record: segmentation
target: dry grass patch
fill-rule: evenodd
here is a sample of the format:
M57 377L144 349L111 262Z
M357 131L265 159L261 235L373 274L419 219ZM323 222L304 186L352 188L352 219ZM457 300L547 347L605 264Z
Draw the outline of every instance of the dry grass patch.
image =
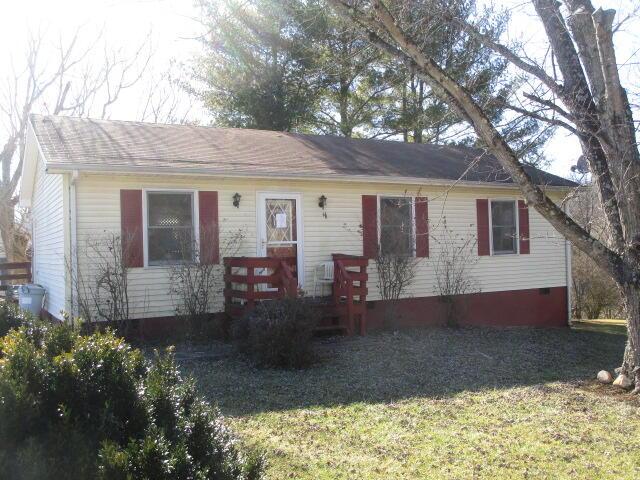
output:
M262 446L269 454L268 476L275 479L509 478L638 478L640 471L640 402L626 395L611 395L608 390L589 381L600 368L614 368L625 344L622 336L564 329L519 329L408 330L396 334L380 333L363 338L322 340L316 345L322 360L307 371L258 370L235 355L228 345L212 345L211 358L185 359L182 366L196 376L201 391L217 404L248 443Z

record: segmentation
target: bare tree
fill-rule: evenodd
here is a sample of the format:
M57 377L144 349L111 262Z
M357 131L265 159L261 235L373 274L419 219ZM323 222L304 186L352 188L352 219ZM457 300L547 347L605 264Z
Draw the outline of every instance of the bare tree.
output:
M608 318L615 317L620 314L620 294L614 281L594 265L593 261L583 252L576 250L572 256L572 310L574 318L598 319L604 314Z
M386 326L391 326L395 320L399 299L406 294L415 277L418 260L413 254L414 233L412 228L406 221L412 217L406 213L411 211L411 197L404 196L393 199L389 198L381 212L381 222L391 226L391 229L381 225L380 239L375 260L378 288L381 298L384 302L384 315L383 320Z
M614 280L621 290L628 321L628 342L619 372L636 385L635 392L640 394L640 153L636 141L636 130L630 103L621 82L613 39L615 10L594 9L590 0L531 0L546 35L551 55L547 66L536 63L522 52L489 38L471 24L450 14L446 2L434 1L428 17L416 18L404 10L402 2L375 0L352 2L348 0L329 0L339 12L357 25L370 42L393 57L403 61L431 86L440 98L473 126L476 134L520 188L528 203L553 225L556 230L587 255ZM565 129L579 139L583 154L591 171L605 217L610 244L597 239L563 211L530 176L515 152L470 93L420 47L412 34L412 29L437 28L437 22L453 23L517 68L534 88L525 95L531 103L522 107L515 105L522 113Z
M150 37L146 38L132 54L128 54L122 49L112 50L106 47L101 32L86 41L78 28L68 41L52 42L40 32L30 34L22 62L11 62L5 77L0 79L0 128L4 135L0 156L0 232L9 261L24 259L25 253L20 246L25 241L16 225L15 207L17 203L17 193L22 169L25 135L30 114L35 112L104 118L108 117L111 107L121 98L122 93L139 82L148 65L152 55Z
M91 292L90 287L84 274L73 262L68 256L65 260L65 269L68 276L71 290L72 290L70 311L65 314L69 316L65 320L69 320L73 325L76 321L92 325L96 320L96 313L93 307L94 303ZM82 253L79 248L75 248L71 257L76 258Z
M96 315L97 319L110 322L115 325L120 334L126 335L130 326L131 312L129 298L129 268L125 260L128 256L127 247L133 242L123 241L119 234L107 233L101 237L88 242L87 258L91 259L91 272L88 286L89 300Z
M446 307L447 326L457 327L463 314L464 302L463 295L479 291L476 281L472 274L473 268L479 262L474 250L477 241L474 235L463 235L448 226L445 216L440 226L442 234L433 237L438 243L438 252L434 268L436 283L436 292Z
M70 310L66 315L71 322L79 321L95 329L101 322L107 322L108 326L115 327L120 334L127 336L131 322L132 311L129 295L129 269L126 259L130 254L129 246L131 242L123 242L120 235L106 232L101 235L82 242L81 246L75 248L74 257L80 256L87 259L87 264L81 266L75 265L69 258L65 258L66 269L72 291L71 299L72 303Z
M181 74L180 67L172 61L169 69L149 84L146 98L141 108L139 115L141 121L156 123L175 124L187 124L196 123L192 118L195 107L194 97L187 92L191 87L185 84L180 79Z
M585 253L574 248L572 258L572 310L575 317L580 318L598 318L604 313L609 316L620 314L620 294L616 284L609 276L604 274ZM593 236L608 244L606 224L601 206L598 200L597 192L592 184L585 182L584 186L575 192L567 202L570 214L583 228Z
M190 235L179 240L178 248L182 251L180 257L187 260L181 262L171 263L170 268L170 293L174 297L176 305L176 315L184 319L190 327L192 333L198 334L202 329L203 322L209 317L216 303L223 297L224 282L222 267L204 259L212 258L212 249L217 245L217 225L200 232L200 242L194 242ZM222 258L235 255L240 249L246 235L242 229L226 236L220 248L220 254Z
M376 269L378 276L378 287L381 299L384 301L384 322L386 326L392 325L395 319L399 300L406 292L414 280L417 261L415 257L382 252L380 249L375 259Z

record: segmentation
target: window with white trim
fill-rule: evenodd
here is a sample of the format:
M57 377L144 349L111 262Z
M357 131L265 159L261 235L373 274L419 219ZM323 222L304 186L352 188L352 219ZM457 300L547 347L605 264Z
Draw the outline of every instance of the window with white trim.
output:
M158 191L156 192L147 192L147 252L149 265L159 265L176 263L193 260L194 256L194 196L192 192L180 192Z
M405 256L413 256L415 239L414 232L413 209L413 203L411 197L380 197L379 202L380 238L380 249L382 254Z
M517 215L516 201L508 200L491 200L490 205L491 231L492 249L493 254L497 255L506 254L514 254L518 253L518 246Z

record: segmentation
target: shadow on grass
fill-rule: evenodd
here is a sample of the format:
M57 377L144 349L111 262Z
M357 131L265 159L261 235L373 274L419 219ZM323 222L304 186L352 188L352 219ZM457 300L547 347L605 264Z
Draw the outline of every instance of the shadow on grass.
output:
M454 329L434 328L404 330L394 333L375 333L363 338L339 338L318 341L319 362L308 370L288 371L255 368L235 354L229 353L216 359L188 361L183 364L185 372L193 374L202 393L219 406L224 414L238 416L273 411L357 403L387 403L414 397L447 397L462 392L539 384L554 381L573 381L593 378L598 370L605 368L611 370L619 364L624 348L625 336L568 329L513 328L509 329L474 328ZM211 347L213 351L230 347L220 345Z

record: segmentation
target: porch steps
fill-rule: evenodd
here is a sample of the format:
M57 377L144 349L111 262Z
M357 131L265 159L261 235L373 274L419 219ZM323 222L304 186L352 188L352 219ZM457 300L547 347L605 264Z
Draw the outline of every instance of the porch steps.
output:
M349 334L349 325L345 322L348 312L348 305L344 301L336 305L332 296L311 299L313 305L320 310L320 317L318 325L315 330L317 334ZM361 331L361 327L360 323L367 305L356 301L352 305L352 311L355 318L355 325L352 327L357 331Z
M311 302L314 307L319 310L319 317L318 324L315 329L316 334L320 335L327 334L347 334L347 326L341 323L339 314L334 305L332 296L326 296L324 297L317 297L310 299Z

